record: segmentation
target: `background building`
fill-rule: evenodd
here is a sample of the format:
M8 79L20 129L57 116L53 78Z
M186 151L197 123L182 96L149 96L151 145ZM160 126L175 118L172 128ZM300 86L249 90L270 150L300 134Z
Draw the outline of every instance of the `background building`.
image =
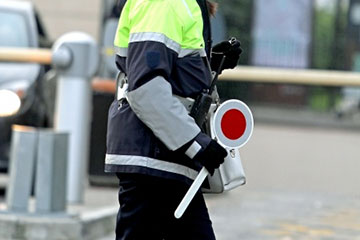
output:
M89 33L91 35L97 40L99 35L100 18L102 7L101 3L104 1L98 0L59 0L55 1L51 0L31 0L35 5L39 12L50 37L54 40L63 34L67 32L74 31L81 31Z

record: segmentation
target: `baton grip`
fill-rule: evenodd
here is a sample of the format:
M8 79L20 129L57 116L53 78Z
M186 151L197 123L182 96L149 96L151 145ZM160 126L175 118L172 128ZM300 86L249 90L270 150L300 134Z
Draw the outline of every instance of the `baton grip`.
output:
M201 186L204 180L205 180L209 173L205 167L203 167L198 175L192 184L184 197L177 208L174 215L177 219L181 218L183 214L194 197L197 192Z

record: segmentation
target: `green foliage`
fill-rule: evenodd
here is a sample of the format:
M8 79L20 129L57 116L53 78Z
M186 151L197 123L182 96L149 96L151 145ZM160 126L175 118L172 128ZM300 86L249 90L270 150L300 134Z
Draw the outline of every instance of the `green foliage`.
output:
M347 10L342 7L339 11L338 27L336 31L336 14L335 10L331 11L328 9L321 8L315 9L314 26L313 46L312 63L312 68L323 69L344 69L344 65L346 37L346 26Z
M344 58L345 60L347 14L347 10L342 4L338 5L339 9L332 9L321 8L315 9L313 39L312 68L321 69L343 70L346 68ZM312 109L324 111L334 107L339 98L339 88L321 88L311 87L309 94L309 105Z
M250 53L251 41L251 32L252 22L251 24L252 16L252 10L253 0L223 0L219 2L219 9L224 13L227 26L228 33L227 34L229 37L234 36L240 40L242 44L242 47L244 51L240 59L239 63L245 65L249 64Z
M347 9L342 6L339 16L339 21L338 32L335 34L335 23L336 11L328 8L316 8L314 11L312 61L312 68L323 69L344 69L345 39ZM241 40L244 51L240 59L240 64L248 65L249 63L251 51L251 35L253 7L254 1L252 0L223 0L219 2L219 7L223 14L224 12L229 37L234 36Z
M333 26L334 22L332 13L328 11L323 9L318 9L320 10L316 10L314 27L313 58L313 67L315 68L326 69L330 67L331 61L332 47L334 31L334 27Z

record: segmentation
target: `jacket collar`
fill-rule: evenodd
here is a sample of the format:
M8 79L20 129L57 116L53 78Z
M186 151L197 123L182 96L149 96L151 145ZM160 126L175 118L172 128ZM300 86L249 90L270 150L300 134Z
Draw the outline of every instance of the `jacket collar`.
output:
M211 34L211 25L210 20L209 13L206 0L197 0L197 2L202 12L203 24L204 24L203 29L203 36L205 44L205 48L208 58L210 58L210 54L212 41Z

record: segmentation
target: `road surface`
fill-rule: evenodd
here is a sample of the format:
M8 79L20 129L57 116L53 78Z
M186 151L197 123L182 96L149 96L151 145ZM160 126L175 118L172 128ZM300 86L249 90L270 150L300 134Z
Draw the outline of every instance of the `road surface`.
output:
M253 139L240 151L247 176L247 185L221 196L208 196L207 200L217 236L219 240L326 240L360 240L360 131L356 131L322 128L285 126L258 124L255 128Z

